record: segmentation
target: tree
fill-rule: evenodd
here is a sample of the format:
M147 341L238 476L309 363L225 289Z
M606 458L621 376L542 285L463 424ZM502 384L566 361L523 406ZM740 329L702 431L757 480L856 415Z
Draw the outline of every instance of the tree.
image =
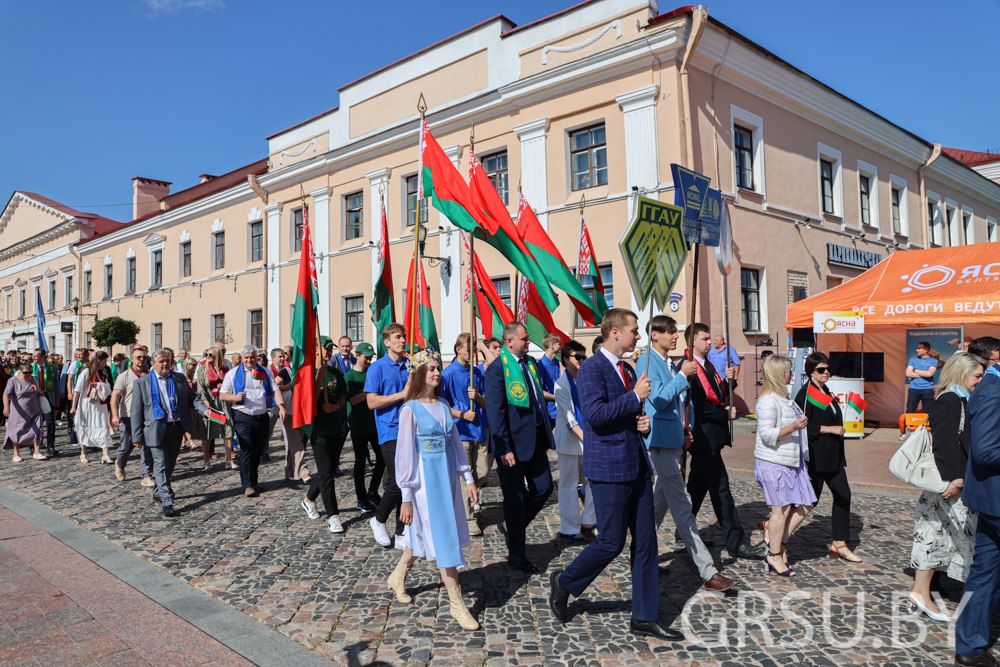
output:
M130 346L136 343L140 328L135 322L121 318L117 316L113 316L96 321L91 331L94 342L97 346L110 348L114 345Z

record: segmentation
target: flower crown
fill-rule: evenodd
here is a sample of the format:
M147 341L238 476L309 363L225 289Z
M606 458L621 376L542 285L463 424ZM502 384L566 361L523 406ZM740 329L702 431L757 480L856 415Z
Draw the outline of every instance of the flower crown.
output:
M420 350L407 357L407 368L408 372L412 373L422 366L433 360L440 364L441 360L440 354L432 348L428 347Z

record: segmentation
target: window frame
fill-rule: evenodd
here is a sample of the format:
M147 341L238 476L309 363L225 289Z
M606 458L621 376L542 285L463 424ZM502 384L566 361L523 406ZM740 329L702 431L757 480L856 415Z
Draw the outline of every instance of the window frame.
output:
M56 300L57 292L56 279L52 278L48 280L47 291L47 307L46 312L54 312L56 307Z
M92 299L92 270L88 269L88 270L83 271L82 291L81 295L83 303L90 303Z
M604 296L609 308L614 307L614 275L612 262L605 262L597 265L604 288ZM589 275L582 276L577 274L575 267L572 271L589 297L593 300L594 298L595 288ZM576 322L575 329L594 328L599 328L600 324L598 322L596 327L589 327L575 308L573 308L573 316Z
M19 290L19 303L18 301L19 308L18 312L19 312L18 318L22 319L26 317L26 287L20 287Z
M135 256L126 258L126 265L125 269L126 286L125 295L135 294L136 290L137 274L137 264Z
M892 198L892 192L899 192L899 219L900 225L898 232L893 225L892 230L893 235L908 237L910 232L908 214L908 184L906 179L890 173L890 194ZM890 197L890 208L892 208L892 201ZM890 219L890 223L894 225L894 220Z
M960 219L958 215L959 208L956 201L948 198L944 199L943 220L947 243L948 247L954 247L962 245Z
M247 338L248 344L253 346L257 349L262 349L264 341L264 332L263 309L247 309ZM255 323L254 319L255 314L259 316L259 320Z
M355 294L342 297L343 326L342 330L354 341L364 340L365 322L364 294ZM355 310L349 309L355 299L359 309ZM356 322L351 321L356 318Z
M730 140L732 167L733 189L739 199L739 191L755 193L762 196L766 202L766 182L764 128L764 121L763 117L748 110L731 104ZM752 156L751 167L753 175L753 188L742 188L738 186L736 146L736 129L737 125L751 132Z
M993 216L986 216L987 236L987 242L995 242L1000 241L1000 230L998 227L997 219Z
M404 197L403 208L405 212L404 223L404 231L414 227L414 223L410 221L412 217L415 221L416 217L416 205L418 192L419 180L417 174L411 174L403 177L403 193ZM428 219L428 198L425 197L421 206L421 224L426 224ZM411 195L413 199L413 208L410 203ZM412 178L413 190L410 189L411 180Z
M878 192L878 175L877 166L858 159L857 168L859 199L859 209L858 224L861 229L869 228L881 233L880 214ZM864 195L861 193L862 179L868 179L868 222L864 222L861 207Z
M505 205L509 205L509 156L506 148L502 148L479 157L484 172L490 180ZM490 164L492 160L497 160L497 165L491 169ZM500 169L499 162L502 156L504 166Z
M104 269L104 283L103 298L104 300L111 299L113 295L113 288L114 278L113 263L106 263Z
M607 187L609 180L607 129L606 122L602 120L580 127L567 130L568 161L570 188L571 192L581 191L598 187ZM574 148L574 138L585 133L590 134L598 130L602 130L604 137L603 143L592 141L583 148ZM577 174L582 172L576 171L575 156L587 154L587 175L588 181L586 185L578 185ZM596 166L598 153L603 150L604 161L603 167ZM605 178L602 183L598 177L601 172Z
M516 314L516 306L513 301L513 291L511 281L511 277L508 273L503 275L491 276L490 278L495 290L505 304ZM506 296L500 288L501 283L506 285Z
M225 341L226 318L225 313L215 313L210 315L210 329L212 333L212 337L213 345L215 341ZM217 320L221 320L221 336L219 332L219 325Z
M765 334L767 330L767 320L766 284L765 279L766 272L764 267L750 266L741 266L740 283L741 301L740 305L741 323L741 328L744 333L751 334ZM749 328L747 324L747 292L756 294L757 329ZM753 272L756 276L756 289L745 288L743 277L745 272Z
M309 213L309 204L292 209L290 210L290 226L291 238L290 242L293 253L301 251L303 236L303 228L305 219Z
M844 217L843 186L843 164L841 151L820 142L817 146L817 153L819 180L819 208L820 214L837 218L843 223ZM829 212L826 208L825 195L823 189L823 161L831 163L831 197L833 210Z
M150 338L151 350L154 351L163 347L163 326L162 322L155 322L150 324Z
M162 287L163 283L163 248L154 248L149 251L150 267L150 290L158 289Z
M179 276L181 279L190 278L192 274L193 254L192 242L188 240L179 243Z
M248 236L247 243L247 262L251 262L263 261L264 257L264 224L262 218L248 222L247 231ZM259 227L259 234L254 232ZM255 245L255 241L260 243Z
M73 297L73 287L74 278L73 274L64 275L64 295L63 308L71 308L71 301Z
M211 241L212 243L212 271L225 270L225 258L226 252L225 247L226 243L225 238L225 230L220 230L212 233ZM219 242L221 238L221 243Z
M364 238L364 216L365 206L364 189L347 193L342 197L344 226L343 231L345 241L349 241ZM352 198L360 197L360 202L357 206L352 206ZM352 222L352 216L356 216L356 220Z
M959 218L963 240L966 245L975 244L975 218L973 209L967 205L960 205Z
M190 352L194 352L191 350L192 338L192 322L191 318L180 318L178 321L178 349L186 349ZM185 331L185 322L187 326Z
M926 191L926 200L927 232L928 247L943 247L944 243L944 222L941 196L935 192Z

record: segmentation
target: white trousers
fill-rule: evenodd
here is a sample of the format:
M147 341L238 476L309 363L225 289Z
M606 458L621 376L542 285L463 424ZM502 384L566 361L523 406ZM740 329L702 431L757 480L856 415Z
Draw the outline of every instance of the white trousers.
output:
M597 523L592 494L589 483L582 475L582 455L558 453L558 463L560 474L558 486L558 501L560 521L560 533L568 535L580 534L582 525L593 526ZM585 497L582 512L577 491L577 486L583 478Z

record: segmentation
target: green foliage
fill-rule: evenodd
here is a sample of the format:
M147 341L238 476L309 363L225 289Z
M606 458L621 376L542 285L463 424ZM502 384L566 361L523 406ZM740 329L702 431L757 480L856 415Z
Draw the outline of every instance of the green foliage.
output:
M111 347L115 345L130 346L137 342L140 327L135 322L121 318L117 316L113 316L96 321L91 331L92 338L98 347Z

